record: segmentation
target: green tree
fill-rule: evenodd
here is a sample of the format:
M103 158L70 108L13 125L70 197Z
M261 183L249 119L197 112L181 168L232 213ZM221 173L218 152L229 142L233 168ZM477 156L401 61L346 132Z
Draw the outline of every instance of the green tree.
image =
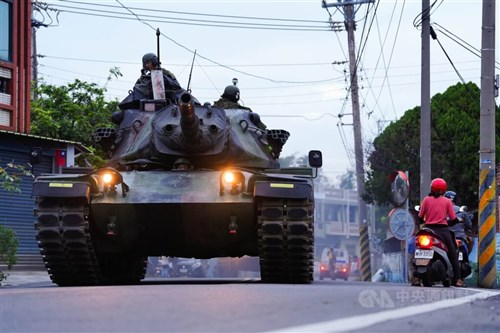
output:
M352 190L355 188L355 184L356 180L354 171L352 170L347 170L347 172L337 177L338 178L340 182L339 184L339 188L344 189Z
M31 172L25 166L16 164L13 160L12 162L6 163L5 164L0 162L0 188L7 191L16 192L20 193L21 191L19 187L21 180L21 176L31 176Z
M37 90L38 98L32 101L31 112L31 134L47 136L48 137L69 140L79 142L87 146L92 146L93 131L99 127L111 127L111 113L117 109L118 101L105 101L105 89L100 87L96 84L82 81L76 79L75 82L61 86L57 86L43 83L39 84Z
M11 192L21 192L19 187L22 176L32 176L25 166L16 164L13 161L8 163L0 163L0 189ZM16 256L18 245L18 240L13 230L5 227L0 224L0 264L6 264L8 269L11 269L17 261L17 256ZM0 270L0 282L8 277Z
M282 168L291 167L307 167L309 164L309 159L307 155L300 156L294 155L284 156L279 158L280 165ZM318 173L317 177L314 181L315 185L319 189L327 189L333 186L329 178L323 173L321 168L318 169Z
M0 226L0 264L6 264L9 270L14 266L17 261L17 256L16 256L18 245L18 240L16 236L14 231L1 225ZM0 270L0 282L6 279L7 275Z
M478 173L479 157L479 128L480 92L478 87L472 82L465 85L459 83L450 87L443 93L434 95L431 101L431 143L432 149L431 178L441 177L447 180L449 188L458 193L460 204L473 208L477 208ZM387 205L390 201L390 185L388 177L395 170L409 171L410 191L410 201L414 204L418 204L420 200L420 156L420 106L409 110L396 122L391 123L373 142L373 149L368 159L370 170L367 175L365 201L382 205ZM497 133L499 133L499 110L497 106ZM497 134L497 151L500 141Z

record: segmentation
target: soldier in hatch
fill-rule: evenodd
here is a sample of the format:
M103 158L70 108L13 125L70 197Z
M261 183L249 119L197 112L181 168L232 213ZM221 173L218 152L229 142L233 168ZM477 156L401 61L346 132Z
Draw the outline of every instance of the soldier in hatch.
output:
M247 110L251 112L251 109L243 106L238 103L240 98L240 91L237 85L238 81L237 77L232 79L233 85L229 85L225 88L224 92L221 97L218 101L214 102L214 105L225 109L243 109Z
M153 53L146 53L142 58L142 63L143 67L141 70L141 77L137 81L134 88L143 94L147 98L152 98L151 75L151 71L157 69L161 69L163 74L164 84L164 89L167 91L177 91L182 89L175 76L172 72L160 67L160 63L158 57Z
M176 88L176 89L180 89L180 85L177 80L174 74L171 72L165 69L160 67L160 63L157 57L154 53L148 53L143 56L142 61L143 67L141 71L141 75L145 75L149 74L152 70L158 69L162 69L162 70L164 77L167 77Z
M237 85L238 79L234 78L232 81L234 85L229 85L225 88L224 92L219 100L214 102L214 106L216 106L225 109L242 109L251 112L253 111L250 108L243 106L238 103L240 98L240 91ZM266 130L266 125L261 121L259 115L255 113L252 113L252 120L256 126L262 130Z

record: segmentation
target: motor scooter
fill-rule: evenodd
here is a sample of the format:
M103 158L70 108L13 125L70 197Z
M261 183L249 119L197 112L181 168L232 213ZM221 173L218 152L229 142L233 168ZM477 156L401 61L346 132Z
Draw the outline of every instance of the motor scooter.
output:
M447 254L448 250L445 244L433 230L424 226L416 235L415 246L415 253L413 261L414 269L414 276L420 279L423 285L430 288L435 282L441 282L444 287L450 287L453 279L453 271L452 266Z
M469 245L467 243L465 239L460 238L456 238L456 243L458 247L457 253L459 262L460 272L462 279L467 277L467 276L471 274L472 270L469 260L468 255L468 249Z
M468 256L472 248L473 243L473 239L469 235L472 230L472 225L471 221L474 216L468 212L466 206L459 207L455 205L454 207L455 209L456 215L460 222L454 226L449 228L454 232L456 240L457 248L458 246L457 253L460 267L461 277L463 278L467 277L473 271L470 265ZM468 218L468 224L466 222Z

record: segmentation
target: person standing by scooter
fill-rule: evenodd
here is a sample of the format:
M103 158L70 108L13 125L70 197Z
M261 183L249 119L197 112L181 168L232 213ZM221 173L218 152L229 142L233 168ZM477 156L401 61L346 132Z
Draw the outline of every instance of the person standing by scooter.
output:
M463 287L464 284L460 274L460 269L453 236L449 229L449 225L453 225L459 222L458 221L452 203L448 198L444 197L444 194L447 190L447 184L445 180L441 178L436 178L431 181L431 190L428 196L423 199L418 216L421 221L424 220L425 226L433 230L442 240L448 249L448 256L452 266L453 270L455 285L457 287ZM450 222L448 223L448 216Z

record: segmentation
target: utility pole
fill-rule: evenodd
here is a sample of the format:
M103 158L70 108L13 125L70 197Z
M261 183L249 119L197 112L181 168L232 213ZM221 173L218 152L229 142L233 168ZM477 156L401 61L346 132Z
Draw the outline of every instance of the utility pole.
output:
M31 22L32 28L32 69L33 99L36 100L38 96L37 97L38 77L38 63L36 33L38 28L42 26L47 27L48 25L34 19L32 19L32 24Z
M345 20L345 25L348 36L349 64L350 72L350 88L352 105L355 155L355 166L357 179L357 183L359 218L360 241L361 277L361 281L370 281L371 274L370 261L370 249L367 220L367 206L361 197L364 193L364 162L362 144L359 98L357 78L357 68L355 44L355 10L354 6L366 3L374 3L375 0L338 0L338 3L328 4L324 0L322 3L323 8L332 7L340 7L343 12Z
M420 200L422 200L430 190L431 174L431 141L430 137L431 129L430 90L430 0L422 0L422 25L421 66L421 112L420 135Z
M482 38L481 61L481 82L480 105L480 147L479 152L480 156L479 175L479 224L478 247L478 286L485 288L496 288L496 282L496 202L495 137L495 57L495 0L483 0L482 15Z

